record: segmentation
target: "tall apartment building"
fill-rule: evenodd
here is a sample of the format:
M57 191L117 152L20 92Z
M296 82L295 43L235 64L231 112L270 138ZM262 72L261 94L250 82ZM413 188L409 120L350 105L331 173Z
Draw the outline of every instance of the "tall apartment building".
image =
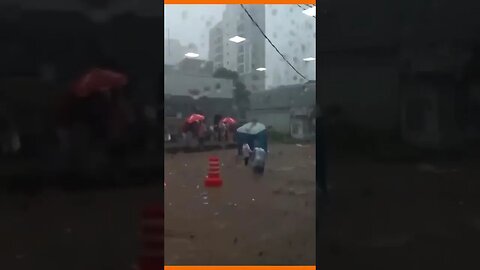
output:
M266 23L265 33L296 69L307 78L306 80L301 78L284 60L271 46L266 50L265 60L266 64L266 88L269 89L284 85L291 85L303 83L309 80L315 80L315 61L304 61L305 58L315 58L315 47L316 41L315 18L303 14L303 9L295 5L267 5L265 13Z
M209 59L214 62L214 69L222 67L239 72L249 90L256 91L273 88L283 85L291 85L304 83L308 80L315 80L315 61L305 62L305 58L315 57L315 19L304 14L302 9L296 5L249 5L245 6L260 27L297 70L307 78L305 80L294 71L265 39L240 6L236 5L227 5L221 21L210 30L210 42ZM247 39L243 42L237 44L232 42L228 39L237 35ZM255 70L261 67L267 69L263 72Z
M260 91L265 89L265 73L256 69L265 67L265 40L261 34L241 7L237 5L227 5L221 21L210 30L209 45L209 58L213 63L215 69L222 67L239 73L240 77L246 85L247 89L253 92ZM246 8L261 28L265 28L265 5L245 5ZM233 42L228 39L237 36L245 38L245 41L238 43Z

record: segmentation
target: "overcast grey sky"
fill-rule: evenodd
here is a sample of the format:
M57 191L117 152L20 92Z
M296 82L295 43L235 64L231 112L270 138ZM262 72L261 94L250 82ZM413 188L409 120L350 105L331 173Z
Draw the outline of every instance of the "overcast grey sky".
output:
M225 5L165 5L165 13L164 36L165 38L178 39L183 45L187 45L190 43L194 43L199 50L200 58L206 59L208 54L208 40L210 28L221 20L223 11L225 10Z

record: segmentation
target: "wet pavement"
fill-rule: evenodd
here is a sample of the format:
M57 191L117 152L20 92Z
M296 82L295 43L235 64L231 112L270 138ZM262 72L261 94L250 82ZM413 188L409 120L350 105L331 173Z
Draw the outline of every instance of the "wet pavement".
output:
M165 259L167 265L226 265L232 264L249 265L275 265L279 264L308 265L315 265L315 145L304 146L273 144L271 148L264 176L260 177L254 176L251 168L243 166L243 161L236 159L236 149L194 153L165 154L165 177L166 181L165 202ZM208 170L208 158L213 155L220 157L223 186L219 188L205 188L203 182Z
M319 265L327 269L351 269L355 268L382 269L477 269L480 264L477 259L480 240L479 214L480 204L480 170L477 165L479 160L465 160L438 162L425 160L421 162L380 162L361 157L349 157L329 160L329 181L332 186L330 203L319 209L319 243L317 247L321 260Z

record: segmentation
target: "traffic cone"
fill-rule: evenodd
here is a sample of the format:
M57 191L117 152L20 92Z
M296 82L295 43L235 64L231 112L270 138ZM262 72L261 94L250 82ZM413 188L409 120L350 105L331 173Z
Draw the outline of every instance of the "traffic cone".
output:
M140 230L142 249L137 265L139 270L154 270L163 269L164 263L164 212L162 204L156 204L145 208L142 212L141 223L141 232Z
M213 156L209 158L209 170L208 174L205 179L205 183L204 181L206 187L218 187L222 186L223 182L220 175L220 162L218 157Z

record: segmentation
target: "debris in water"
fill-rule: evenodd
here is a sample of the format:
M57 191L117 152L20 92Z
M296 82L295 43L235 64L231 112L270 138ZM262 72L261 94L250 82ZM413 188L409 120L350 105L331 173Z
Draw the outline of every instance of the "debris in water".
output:
M255 198L252 198L252 202L255 202Z
M197 185L196 188L199 189L200 187L200 185Z
M206 205L210 204L207 202L202 203L205 205Z

